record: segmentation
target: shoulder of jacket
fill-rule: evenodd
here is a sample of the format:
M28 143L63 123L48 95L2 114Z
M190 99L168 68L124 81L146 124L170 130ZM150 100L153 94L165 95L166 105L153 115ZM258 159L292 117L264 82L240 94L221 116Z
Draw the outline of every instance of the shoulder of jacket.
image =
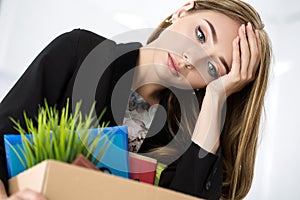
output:
M66 38L85 41L90 42L100 43L104 41L108 42L110 45L114 46L120 51L128 50L132 50L140 48L142 45L142 44L138 42L134 42L122 43L118 44L114 41L103 36L88 30L77 28L78 29L73 29L73 30L60 35Z
M88 40L103 41L107 39L107 38L104 37L91 31L83 29L79 29L79 28L77 29L73 29L72 31L66 32L60 35L63 36L61 37L68 38L77 40L79 39L84 40Z

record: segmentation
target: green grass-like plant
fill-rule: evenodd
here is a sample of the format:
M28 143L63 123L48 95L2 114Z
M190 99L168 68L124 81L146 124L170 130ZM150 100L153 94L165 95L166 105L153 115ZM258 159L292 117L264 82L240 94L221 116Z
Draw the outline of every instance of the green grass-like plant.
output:
M28 117L24 111L24 117L26 128L23 128L20 123L12 118L11 119L15 126L14 128L21 134L22 145L18 145L17 148L8 143L19 159L25 169L27 169L47 159L52 159L70 163L80 154L84 155L88 159L96 165L100 162L105 152L110 144L109 138L112 136L113 132L102 134L102 129L108 127L109 122L103 122L101 126L99 126L99 122L106 110L104 109L97 120L92 115L95 108L95 102L92 106L88 115L82 116L82 113L80 112L81 102L78 102L75 107L75 111L70 114L69 109L69 99L66 105L60 112L55 107L49 107L45 99L45 107L39 107L38 114L36 119L37 127L34 126L33 120ZM88 130L94 128L101 128L96 137L92 137ZM98 152L95 151L100 141L103 144ZM27 133L31 133L30 137ZM21 154L25 158L23 160Z

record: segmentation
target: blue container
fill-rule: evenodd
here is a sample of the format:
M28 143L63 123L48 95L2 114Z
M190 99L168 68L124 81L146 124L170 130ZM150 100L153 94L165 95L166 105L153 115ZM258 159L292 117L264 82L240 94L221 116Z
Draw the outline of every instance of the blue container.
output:
M103 135L110 133L112 133L106 142L107 148L97 167L108 173L127 178L129 178L128 153L128 143L127 126L116 126L114 127L108 127L103 130ZM18 157L9 144L10 144L16 149L23 159L24 158L21 152L22 144L21 135L15 135L9 134L4 136L5 150L6 154L8 174L9 178L13 177L20 173L24 171L25 169ZM99 129L91 129L89 133L92 139L98 135ZM101 140L98 145L95 152L95 157L100 150L106 140ZM29 133L27 136L28 138L33 137Z

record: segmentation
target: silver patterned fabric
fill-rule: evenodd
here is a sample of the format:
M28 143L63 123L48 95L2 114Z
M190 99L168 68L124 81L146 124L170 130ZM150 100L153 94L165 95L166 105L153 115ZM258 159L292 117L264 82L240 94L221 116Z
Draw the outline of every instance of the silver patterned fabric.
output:
M154 116L157 109L155 106L152 106L143 99L143 97L136 92L132 90L131 89L131 93L125 114L123 125L129 126L128 127L128 139L129 151L132 152L137 152L141 146L145 138Z

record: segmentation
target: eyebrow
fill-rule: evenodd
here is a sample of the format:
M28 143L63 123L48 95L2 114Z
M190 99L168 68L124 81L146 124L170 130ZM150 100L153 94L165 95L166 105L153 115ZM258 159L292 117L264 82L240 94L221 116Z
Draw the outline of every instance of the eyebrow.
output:
M218 39L217 38L216 32L214 27L207 19L203 19L206 21L210 28L212 33L213 38L213 42L214 44L216 43ZM229 73L229 69L228 65L225 60L224 57L220 57L219 59L220 59L222 63L226 70L226 74Z
M216 43L217 41L217 37L215 29L213 25L206 19L203 19L206 21L210 28L212 33L213 38L213 42Z

